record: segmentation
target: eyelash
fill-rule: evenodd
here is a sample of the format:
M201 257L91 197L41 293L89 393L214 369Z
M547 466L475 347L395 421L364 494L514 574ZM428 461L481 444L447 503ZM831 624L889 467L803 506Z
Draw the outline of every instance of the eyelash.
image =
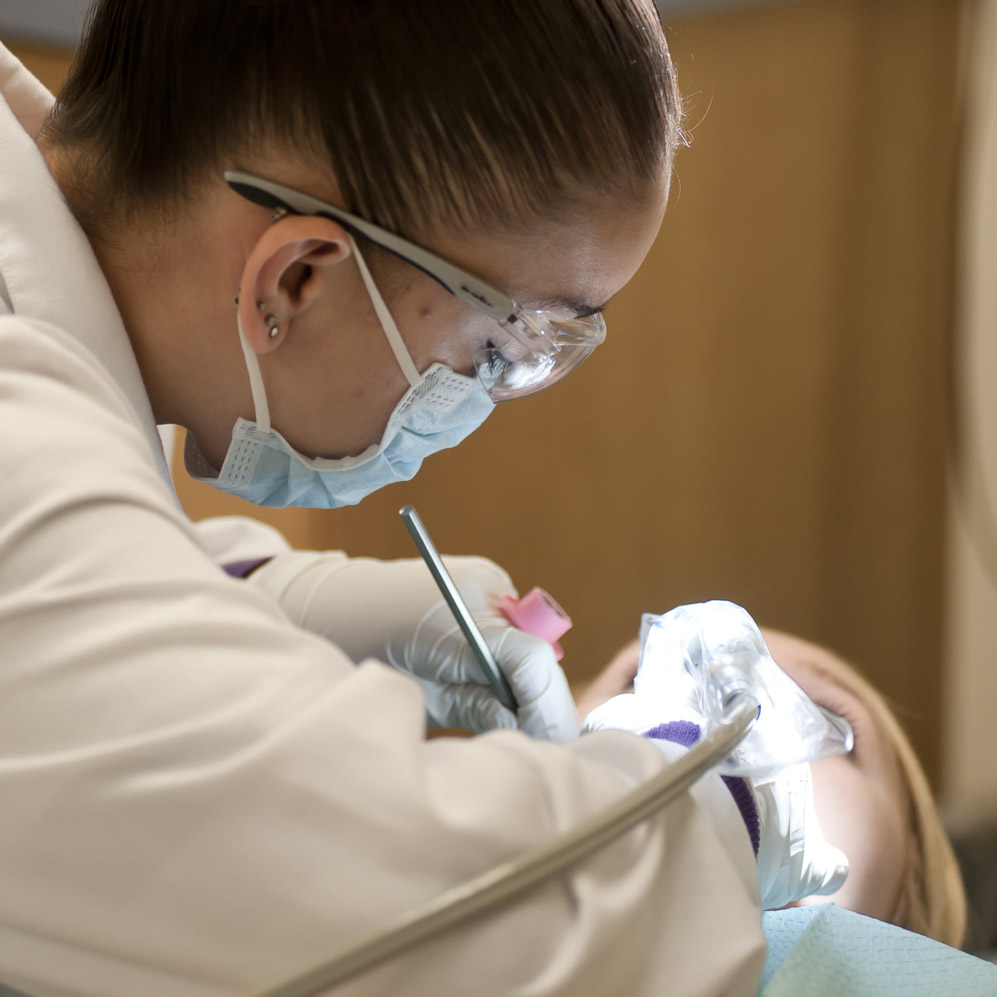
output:
M855 721L853 711L841 701L829 696L825 695L819 700L814 700L818 705L831 712L841 717L851 725L853 731L856 749L862 736L860 732L860 725Z

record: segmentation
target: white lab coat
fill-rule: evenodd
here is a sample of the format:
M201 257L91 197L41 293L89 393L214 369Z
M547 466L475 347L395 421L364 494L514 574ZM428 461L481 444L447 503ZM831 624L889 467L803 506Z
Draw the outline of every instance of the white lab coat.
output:
M31 140L52 99L9 53L0 51L0 291L0 981L41 996L203 997L254 992L322 961L346 941L592 814L667 764L658 748L622 732L599 733L562 747L507 731L467 740L423 740L424 706L415 682L373 661L356 667L328 643L290 625L268 595L219 571L178 507L135 358L102 272ZM724 789L711 777L697 791L711 808L689 795L566 877L547 882L520 902L389 961L336 992L346 994L710 995L754 993L764 951L754 867L747 836Z

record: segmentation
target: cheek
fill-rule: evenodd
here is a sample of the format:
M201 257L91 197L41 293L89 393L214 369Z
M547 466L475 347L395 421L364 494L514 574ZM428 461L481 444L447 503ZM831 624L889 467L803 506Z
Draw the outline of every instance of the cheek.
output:
M434 291L406 295L397 307L396 322L418 370L423 372L434 363L443 363L460 373L467 375L473 373L473 354L484 345L495 330L495 322L440 289L438 294Z
M815 803L821 827L827 840L842 850L849 858L850 868L847 882L838 893L828 898L813 898L812 902L831 902L866 915L885 920L892 915L905 866L907 846L904 819L897 802L881 785L848 759L835 757L813 764Z

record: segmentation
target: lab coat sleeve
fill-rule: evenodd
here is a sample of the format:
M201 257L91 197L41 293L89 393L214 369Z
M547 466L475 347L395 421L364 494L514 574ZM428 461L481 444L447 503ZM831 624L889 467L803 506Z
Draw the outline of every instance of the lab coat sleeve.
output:
M422 694L408 678L373 661L355 667L331 645L290 625L269 597L218 572L177 510L121 395L88 353L50 325L0 317L0 851L0 981L43 997L208 997L252 993L318 963L358 935L599 811L667 764L657 747L622 732L600 732L568 745L533 742L516 732L425 742ZM732 802L686 796L567 875L540 885L520 900L395 958L337 990L336 994L752 995L764 951L752 855Z
M214 563L222 567L240 562L273 558L290 550L290 546L280 532L270 525L248 517L236 516L214 516L192 524L201 547Z
M243 562L270 559L291 549L287 541L277 529L256 519L244 516L214 516L191 524L203 550L215 563L223 567ZM172 468L177 435L177 426L166 424L157 427L167 465Z

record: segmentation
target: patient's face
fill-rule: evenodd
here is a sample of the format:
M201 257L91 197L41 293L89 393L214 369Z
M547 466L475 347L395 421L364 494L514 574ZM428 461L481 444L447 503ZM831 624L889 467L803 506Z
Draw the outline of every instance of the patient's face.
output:
M907 794L898 761L885 732L880 727L858 688L851 681L849 667L825 650L801 640L774 632L764 633L773 658L815 702L848 719L855 731L855 748L850 755L827 758L812 764L816 811L826 838L846 853L851 864L848 879L840 891L829 897L813 897L800 901L800 905L834 902L842 907L883 920L892 919L908 859L909 839L906 820Z

